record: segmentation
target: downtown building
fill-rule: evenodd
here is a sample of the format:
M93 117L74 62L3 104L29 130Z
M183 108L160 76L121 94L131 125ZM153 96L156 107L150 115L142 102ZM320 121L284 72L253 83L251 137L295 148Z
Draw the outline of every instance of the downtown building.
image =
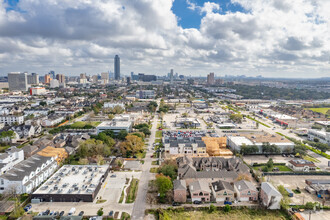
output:
M115 80L120 80L120 58L117 54L114 59L114 68Z

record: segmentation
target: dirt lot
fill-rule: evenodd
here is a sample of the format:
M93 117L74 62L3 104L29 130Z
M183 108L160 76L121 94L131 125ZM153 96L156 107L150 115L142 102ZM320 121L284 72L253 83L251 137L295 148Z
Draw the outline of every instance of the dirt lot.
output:
M275 186L282 185L292 190L293 189L297 189L295 188L299 187L301 191L301 194L294 194L294 195L291 199L292 203L295 204L302 204L308 202L314 202L316 201L322 203L322 199L318 198L315 194L311 194L309 193L304 189L307 185L305 182L306 179L329 179L329 176L318 176L306 175L302 176L292 175L284 175L282 176L267 176L265 177L267 181L271 182ZM330 201L325 201L325 205L329 206L330 205Z

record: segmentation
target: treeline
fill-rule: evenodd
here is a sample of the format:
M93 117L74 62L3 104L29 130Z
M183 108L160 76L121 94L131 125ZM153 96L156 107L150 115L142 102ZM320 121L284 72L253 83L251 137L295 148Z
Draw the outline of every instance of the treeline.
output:
M320 99L325 99L329 98L329 93L323 92L318 92L305 89L278 88L259 85L254 86L244 85L239 84L237 85L228 85L227 87L231 88L236 90L236 94L242 96L246 99L267 99L265 100L272 99L274 100L279 99L290 100L297 99L306 100L315 99L313 100Z

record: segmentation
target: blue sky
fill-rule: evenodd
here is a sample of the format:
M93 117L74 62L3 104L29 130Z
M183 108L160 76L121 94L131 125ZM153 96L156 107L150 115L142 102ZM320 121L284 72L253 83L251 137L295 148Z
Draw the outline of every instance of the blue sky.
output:
M174 13L179 19L178 24L184 28L199 28L202 17L205 16L205 13L201 13L195 10L195 11L192 10L188 8L187 0L175 0L172 9ZM228 12L238 12L236 11L244 12L244 10L240 5L231 3L231 0L222 0L212 1L194 0L190 0L190 2L196 4L196 5L201 7L203 6L205 2L212 2L216 3L220 5L221 9L219 12L220 14L224 14Z

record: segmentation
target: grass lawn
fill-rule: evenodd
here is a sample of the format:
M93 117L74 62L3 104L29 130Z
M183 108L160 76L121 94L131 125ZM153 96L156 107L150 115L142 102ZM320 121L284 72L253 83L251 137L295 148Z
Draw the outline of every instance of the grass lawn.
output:
M306 108L309 110L313 110L311 111L321 113L325 115L326 114L329 109L330 111L330 108Z
M122 203L124 199L124 191L126 187L125 185L124 188L122 191L121 196L119 202L120 203Z
M158 165L158 162L156 161L152 161L152 163L150 164L154 165Z
M0 153L5 152L5 149L6 151L9 147L10 148L9 144L8 146L0 146Z
M289 167L282 165L275 165L274 168L276 167L280 170L278 171L287 172L292 172L292 171ZM262 171L265 166L254 166L253 169L255 170L259 170L259 167Z
M320 162L321 161L309 155L305 155L304 157L303 155L303 159L316 163Z
M126 203L133 203L135 200L138 189L138 185L139 181L138 179L133 178L130 184L130 185L127 190L126 201Z
M98 200L97 199L96 204L100 204L106 202L108 200Z
M160 130L156 131L156 135L155 133L156 138L162 138L162 132L163 131Z
M146 154L146 151L142 151L144 152L139 152L134 155L139 159L145 158Z
M161 143L162 140L160 139L155 139L155 143Z
M86 125L91 125L95 127L99 125L101 122L88 122L78 121L74 123L70 126L78 128L82 128Z
M158 167L153 167L151 168L150 169L150 173L158 173Z
M285 214L280 211L276 210L277 211L264 210L242 209L235 210L231 210L230 212L226 213L222 211L217 211L210 213L207 211L194 211L180 212L176 212L168 210L163 210L162 214L160 214L159 219L162 220L168 219L177 220L182 220L180 219L189 220L222 220L226 219L237 220L256 220L254 219L263 220L275 220L284 219L282 220L289 218Z

